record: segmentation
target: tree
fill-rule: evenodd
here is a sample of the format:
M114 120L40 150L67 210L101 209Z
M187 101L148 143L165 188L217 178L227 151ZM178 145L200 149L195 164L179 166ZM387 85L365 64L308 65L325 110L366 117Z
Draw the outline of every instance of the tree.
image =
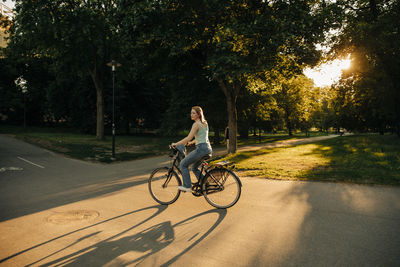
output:
M104 139L104 107L103 94L105 82L108 73L106 64L111 58L118 59L111 51L117 51L117 34L118 30L115 26L115 1L111 0L75 1L33 1L17 0L15 6L15 16L11 30L11 41L9 47L10 53L17 53L24 58L48 58L70 72L72 77L77 77L81 74L85 74L91 77L96 93L97 120L96 135L98 139Z
M245 89L249 76L264 72L274 68L279 55L293 55L300 64L305 63L311 64L315 63L319 55L315 48L314 44L322 40L324 31L328 29L332 21L330 6L314 1L214 1L170 1L161 3L164 15L160 20L160 27L155 32L163 45L170 48L170 55L191 54L208 73L209 78L218 82L219 87L225 95L230 132L230 142L229 153L236 152L237 116L236 104L240 91Z
M205 113L206 118L211 128L214 132L214 143L220 143L220 138L219 134L226 126L226 107L222 104L224 101L224 95L218 88L218 84L214 81L208 79L207 74L195 60L189 56L183 56L175 62L170 63L174 73L169 72L169 82L168 84L170 96L169 101L169 106L163 117L162 127L164 132L174 135L180 130L187 130L190 126L190 118L185 114L189 114L191 107L197 105L201 106Z
M321 97L319 88L313 86L313 81L305 76L302 75L297 77L297 86L301 87L301 102L302 106L300 108L300 115L298 119L298 123L301 130L306 133L306 136L309 136L309 131L314 125L313 118L313 114L320 108L321 102Z
M335 40L334 55L351 54L352 66L346 73L345 77L338 86L339 92L338 96L347 100L342 107L341 115L353 114L353 126L360 130L375 130L382 133L390 129L395 131L400 135L400 108L398 104L400 100L400 86L398 80L400 61L399 53L400 38L398 29L400 25L398 20L400 7L399 1L368 0L352 0L345 3L347 17L341 35Z
M311 100L312 104L312 112L311 117L312 125L322 131L328 132L329 128L339 124L336 122L338 121L337 116L335 112L337 111L335 100L336 100L336 91L335 87L326 86L321 88L317 87L313 88L313 96ZM345 125L339 125L343 127Z
M255 134L256 129L271 128L271 114L273 110L277 108L276 103L272 95L273 89L263 80L259 77L252 77L247 81L246 90L241 91L238 97L237 105L238 115L238 132L241 138L247 138L249 130L252 127Z
M280 82L276 89L274 94L278 107L283 110L285 124L287 129L290 136L293 135L293 131L297 125L304 129L306 132L310 127L310 118L312 106L311 105L311 91L313 86L313 82L305 76L295 76L287 79L283 78Z

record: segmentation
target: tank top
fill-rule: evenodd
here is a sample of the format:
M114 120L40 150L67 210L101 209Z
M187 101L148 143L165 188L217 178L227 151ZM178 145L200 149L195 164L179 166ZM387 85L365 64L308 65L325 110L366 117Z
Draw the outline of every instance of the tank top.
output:
M209 143L208 134L209 131L208 124L205 126L201 123L199 121L200 127L200 128L196 134L195 137L195 141L196 145L203 143Z

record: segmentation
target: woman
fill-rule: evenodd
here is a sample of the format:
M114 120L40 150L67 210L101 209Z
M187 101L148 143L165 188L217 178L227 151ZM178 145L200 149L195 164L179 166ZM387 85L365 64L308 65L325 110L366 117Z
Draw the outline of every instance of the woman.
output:
M182 172L183 180L183 186L179 186L178 189L185 192L191 192L191 181L189 169L188 170L189 165L193 164L192 169L198 179L200 175L200 171L198 168L201 163L201 159L205 156L211 156L212 150L208 137L209 128L204 116L203 111L200 106L194 106L191 110L191 118L194 122L192 126L191 130L188 136L178 142L171 144L173 147L196 144L196 149L186 156L180 163L180 167Z

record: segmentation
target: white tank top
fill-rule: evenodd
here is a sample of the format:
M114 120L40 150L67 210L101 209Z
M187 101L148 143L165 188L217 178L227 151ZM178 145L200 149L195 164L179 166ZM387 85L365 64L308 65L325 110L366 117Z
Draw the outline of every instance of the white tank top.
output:
M209 143L208 134L209 130L208 125L207 123L205 127L204 124L203 124L199 122L200 126L200 128L196 134L195 137L195 141L196 145L203 143Z

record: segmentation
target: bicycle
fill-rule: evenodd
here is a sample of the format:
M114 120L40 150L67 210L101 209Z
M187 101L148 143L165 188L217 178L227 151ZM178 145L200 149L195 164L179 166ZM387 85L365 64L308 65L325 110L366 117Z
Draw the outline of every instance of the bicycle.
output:
M236 204L240 197L242 184L239 178L233 170L235 165L227 161L209 165L207 161L210 157L206 156L201 159L200 169L201 171L197 182L192 184L192 194L197 197L203 196L209 204L217 208L225 209L231 207ZM163 205L168 205L174 203L179 197L182 192L178 190L178 186L182 185L182 174L179 165L182 155L177 149L170 146L172 152L170 156L173 157L172 167L161 167L156 169L152 172L148 181L148 185L150 193L154 200Z

